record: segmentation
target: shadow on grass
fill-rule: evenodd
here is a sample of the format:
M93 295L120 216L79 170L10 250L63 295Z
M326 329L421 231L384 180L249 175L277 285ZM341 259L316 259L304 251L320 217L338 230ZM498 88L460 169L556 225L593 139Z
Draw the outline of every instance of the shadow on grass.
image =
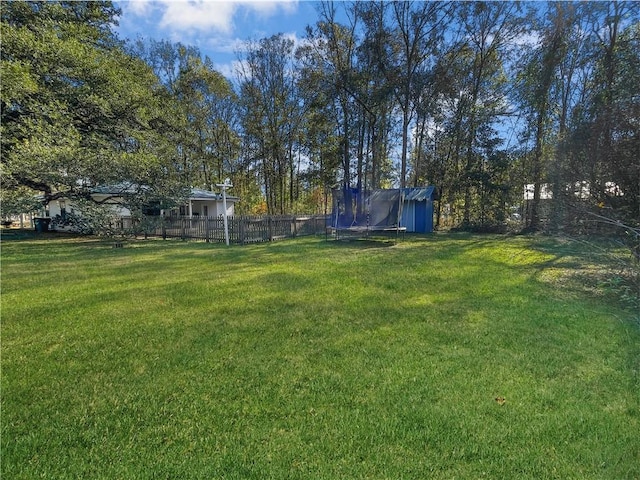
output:
M550 260L541 264L538 270L538 277L543 280L574 294L596 297L601 301L616 306L621 306L636 313L636 320L640 322L640 267L629 251L614 238L606 237L591 238L587 237L536 237L530 241L529 247L533 250L552 256Z
M362 249L375 249L391 247L395 246L398 242L394 240L386 239L347 238L345 239L329 240L331 247L337 248L342 247L346 247Z

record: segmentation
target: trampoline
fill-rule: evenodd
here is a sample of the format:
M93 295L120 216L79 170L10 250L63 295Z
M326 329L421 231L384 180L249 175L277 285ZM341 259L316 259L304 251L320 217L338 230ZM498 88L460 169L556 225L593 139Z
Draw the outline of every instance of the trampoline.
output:
M344 188L332 190L333 208L329 230L336 239L347 236L369 236L375 233L395 233L397 238L400 232L405 232L406 228L401 226L402 212L404 200L404 194L402 189L377 189L364 192L356 188Z

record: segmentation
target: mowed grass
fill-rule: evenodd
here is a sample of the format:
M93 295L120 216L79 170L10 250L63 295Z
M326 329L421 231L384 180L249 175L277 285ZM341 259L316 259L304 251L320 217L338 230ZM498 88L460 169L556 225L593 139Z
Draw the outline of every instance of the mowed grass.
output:
M640 335L635 313L616 305L614 299L594 298L544 279L545 268L562 258L562 246L546 239L437 235L408 238L395 245L384 242L335 242L313 237L242 247L164 241L135 241L120 249L100 240L65 238L2 239L2 478L184 479L470 479L483 478L640 479Z

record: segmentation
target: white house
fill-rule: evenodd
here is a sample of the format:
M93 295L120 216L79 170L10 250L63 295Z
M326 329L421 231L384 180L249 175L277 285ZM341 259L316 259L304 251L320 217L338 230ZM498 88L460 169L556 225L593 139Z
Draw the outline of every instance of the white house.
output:
M190 216L217 217L224 214L224 210L222 194L200 189L192 188L190 197L187 202L183 205L177 208L167 211L163 211L162 214L172 216L180 215L181 216ZM226 195L227 209L226 216L233 216L236 203L240 198Z
M224 213L222 194L200 189L193 188L189 197L184 205L170 210L155 210L155 215L172 216L190 216L217 217ZM118 185L95 188L91 195L94 201L111 206L116 216L124 220L131 218L131 212L126 206L125 197L136 193L135 186ZM54 218L59 214L62 218L68 213L80 213L71 200L64 198L49 202L45 208L44 217ZM239 201L238 197L226 195L227 216L234 216L235 204ZM64 230L66 228L58 225L58 229Z
M567 192L571 192L576 198L583 199L588 199L591 194L591 189L589 181L582 181L566 185L564 190ZM604 185L604 193L611 196L624 196L624 193L616 183L608 181ZM540 185L540 200L549 200L553 198L553 185L546 183ZM524 200L534 200L534 184L526 184L524 187Z
M133 185L119 184L110 186L96 187L91 194L92 200L101 204L110 205L115 215L124 218L131 217L131 212L128 208L124 206L124 196L131 195L137 193ZM73 200L64 197L49 202L45 207L44 216L52 218L58 215L63 217L68 213L78 213L78 207L74 205Z

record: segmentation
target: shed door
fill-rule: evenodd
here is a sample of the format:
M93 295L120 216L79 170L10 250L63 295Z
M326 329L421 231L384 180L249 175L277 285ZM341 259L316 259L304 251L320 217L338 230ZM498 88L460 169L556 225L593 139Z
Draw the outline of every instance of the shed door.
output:
M427 233L427 214L426 201L421 201L419 202L415 202L415 232L420 233Z

